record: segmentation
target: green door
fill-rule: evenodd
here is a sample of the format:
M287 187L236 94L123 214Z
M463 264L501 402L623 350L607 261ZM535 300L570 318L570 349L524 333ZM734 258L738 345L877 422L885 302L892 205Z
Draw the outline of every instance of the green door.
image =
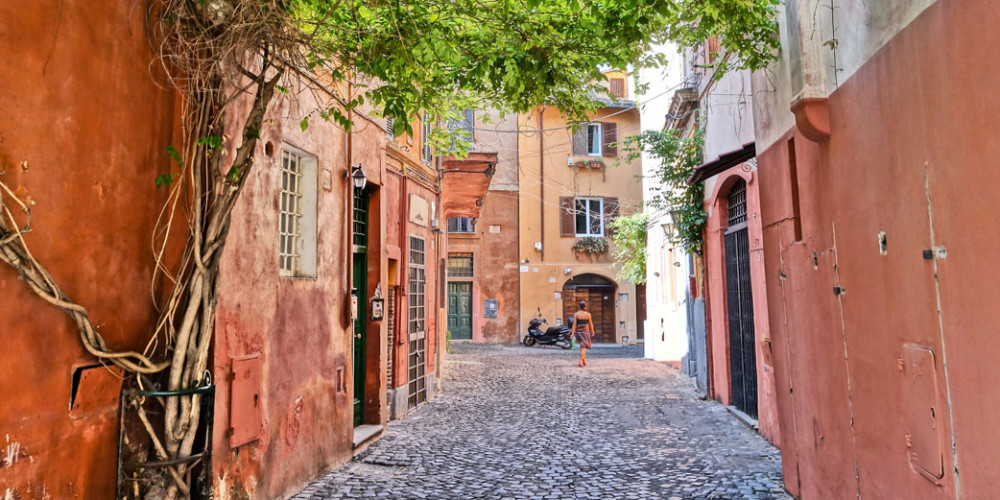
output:
M359 189L355 189L353 200L353 281L352 285L357 302L357 318L354 322L353 369L354 391L353 426L360 426L363 422L363 413L366 373L366 362L365 358L366 346L367 300L367 268L368 212L369 199L367 193Z
M448 283L448 329L451 333L452 339L465 340L471 340L472 336L472 283L468 282L459 282L455 283Z
M354 426L362 425L363 419L363 409L365 378L365 341L366 319L366 306L365 293L367 277L367 255L363 253L355 253L353 265L354 280L353 285L358 304L357 319L354 323L354 353L353 357L354 365L353 373L354 383Z

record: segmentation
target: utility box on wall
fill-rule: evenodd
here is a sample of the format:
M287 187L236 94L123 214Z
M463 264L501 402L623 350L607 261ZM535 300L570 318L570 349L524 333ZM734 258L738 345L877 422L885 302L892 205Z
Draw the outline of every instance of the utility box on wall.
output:
M260 353L232 358L232 373L230 397L230 446L234 448L260 439L261 423L261 403L260 398L261 376L261 364Z

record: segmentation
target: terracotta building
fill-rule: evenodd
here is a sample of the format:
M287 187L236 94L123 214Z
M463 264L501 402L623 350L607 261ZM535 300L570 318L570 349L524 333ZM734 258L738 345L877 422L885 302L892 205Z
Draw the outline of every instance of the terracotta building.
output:
M994 69L993 31L982 28L1000 23L995 1L839 1L833 10L822 1L788 2L781 12L781 58L770 70L753 75L755 136L764 265L785 483L792 494L803 499L858 498L982 499L1000 497L995 466L999 439L1000 397L992 388L1000 373L995 358L1000 352L995 326L1000 320L1000 311L994 305L997 269L992 260L995 188L998 183L995 110L1000 108L1000 75Z
M492 110L477 111L467 110L463 124L471 144L471 155L463 161L469 166L468 175L455 169L461 164L450 156L443 159L443 170L448 186L447 195L456 198L465 193L466 206L462 209L449 203L445 204L449 250L447 270L448 332L452 340L493 343L515 343L519 342L518 319L520 313L518 259L518 115L501 116ZM484 173L492 168L489 190L482 196L479 173Z
M630 79L625 73L607 72L609 88L615 97L594 113L593 121L573 130L556 109L541 107L520 116L519 163L519 211L520 335L530 319L540 313L551 325L563 323L577 310L577 301L586 300L595 322L597 343L635 343L643 337L644 287L617 280L612 258L607 250L609 221L618 215L638 212L642 210L641 159L619 165L618 141L639 133L639 113L633 100Z
M388 419L400 417L434 396L446 332L445 270L448 248L442 222L448 215L478 217L490 178L478 158L446 164L424 141L434 123L417 119L414 136L392 137L375 109L354 110L352 132L318 119L302 131L302 117L354 89L323 87L321 75L290 75L286 87L314 90L277 95L268 110L251 175L235 209L221 272L211 369L215 400L205 422L212 425L210 481L215 498L283 498L352 456L379 435ZM0 123L0 176L35 204L28 244L72 299L85 305L111 347L143 350L158 315L149 299L155 261L149 243L168 190L157 190L154 178L171 167L166 147L179 141L178 97L160 86L151 67L142 13L126 1L97 6L44 2L16 8L0 6L0 61L11 70L0 105L12 118ZM118 463L121 380L85 353L74 324L60 310L36 297L9 267L0 269L0 288L6 295L0 310L0 329L11 334L0 361L8 376L0 378L0 434L0 494L13 498L114 498L119 484ZM248 103L238 101L231 109L230 126L237 126ZM62 29L49 15L64 8Z

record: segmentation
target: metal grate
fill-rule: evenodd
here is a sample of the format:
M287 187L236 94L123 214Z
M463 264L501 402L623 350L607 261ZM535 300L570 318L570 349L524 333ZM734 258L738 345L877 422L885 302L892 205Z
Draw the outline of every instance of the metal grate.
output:
M398 287L393 286L389 288L387 299L387 308L386 312L388 336L387 345L387 379L390 383L393 382L393 377L394 373L393 368L394 360L393 355L396 336L396 310L397 304L396 295ZM395 387L394 385L389 387Z
M360 247L367 247L368 221L368 195L364 190L355 188L353 196L354 207L353 210L353 245Z
M281 276L294 276L299 256L298 250L300 237L300 218L302 217L300 205L302 196L301 191L302 169L301 162L303 157L283 149L281 164L281 185L279 207L279 267Z
M411 236L410 243L408 277L408 336L409 340L408 371L409 407L413 408L426 401L425 361L426 337L426 300L425 241L419 237Z
M733 186L730 191L728 197L728 227L747 222L746 189L746 182L740 178Z
M474 267L473 254L453 254L448 257L447 269L448 277L474 277Z
M753 418L757 418L757 397L756 348L748 237L748 231L744 223L741 228L728 230L725 235L725 250L729 339L731 390L733 405Z
M386 125L386 137L389 142L394 142L395 138L394 129L394 118L386 118L385 127Z

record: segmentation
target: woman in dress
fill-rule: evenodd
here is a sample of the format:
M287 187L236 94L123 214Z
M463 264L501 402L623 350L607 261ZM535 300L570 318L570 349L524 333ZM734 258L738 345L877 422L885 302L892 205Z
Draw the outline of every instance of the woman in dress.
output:
M582 367L586 366L586 350L592 347L592 338L595 334L593 324L592 316L586 309L587 306L586 301L579 301L579 310L574 314L573 319L574 336L580 348L580 357L579 366Z

